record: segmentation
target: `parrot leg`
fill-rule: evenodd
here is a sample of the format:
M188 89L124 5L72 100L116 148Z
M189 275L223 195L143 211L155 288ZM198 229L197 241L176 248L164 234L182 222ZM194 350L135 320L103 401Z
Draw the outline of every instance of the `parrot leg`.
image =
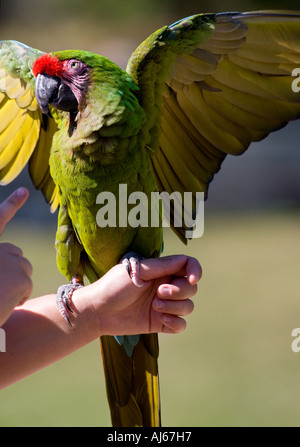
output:
M140 262L143 258L143 257L133 252L130 252L125 254L121 260L121 262L125 267L134 285L138 287L143 287L144 285L144 281L139 278L139 272Z
M57 293L56 300L57 306L62 316L71 328L73 325L70 320L69 316L69 312L74 313L71 308L72 296L74 291L79 288L84 286L82 285L77 277L73 277L69 284L65 284L59 287Z

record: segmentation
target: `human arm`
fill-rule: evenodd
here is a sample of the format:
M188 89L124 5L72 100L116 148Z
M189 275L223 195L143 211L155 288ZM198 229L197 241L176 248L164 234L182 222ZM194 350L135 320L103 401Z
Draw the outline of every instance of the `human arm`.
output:
M193 309L193 303L188 299L195 294L197 289L196 282L200 279L201 269L197 260L186 256L172 256L158 259L150 259L142 261L140 274L142 279L147 282L144 287L138 288L133 285L126 271L122 265L115 266L102 278L95 283L75 291L73 295L73 308L77 314L72 317L73 328L69 327L60 315L56 305L56 296L53 294L27 301L22 307L17 307L3 327L6 333L6 353L0 356L0 388L7 386L66 356L102 335L113 335L155 332L181 332L187 323L180 316L188 315ZM155 307L159 296L166 305L162 311ZM164 297L161 291L166 287L172 292Z

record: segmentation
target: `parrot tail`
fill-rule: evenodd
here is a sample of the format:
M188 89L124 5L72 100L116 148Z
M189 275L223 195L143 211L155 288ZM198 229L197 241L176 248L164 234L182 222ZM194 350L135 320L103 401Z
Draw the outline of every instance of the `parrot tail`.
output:
M115 427L139 427L143 426L147 427L157 427L161 425L160 414L160 399L158 373L158 358L159 350L157 334L148 334L146 335L140 335L139 340L131 356L128 356L124 348L111 336L103 336L100 340L106 384L107 395L111 413L112 425Z

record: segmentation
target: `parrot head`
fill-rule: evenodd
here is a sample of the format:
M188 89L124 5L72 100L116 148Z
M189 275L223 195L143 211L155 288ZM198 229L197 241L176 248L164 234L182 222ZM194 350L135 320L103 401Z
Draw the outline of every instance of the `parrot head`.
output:
M124 126L119 127L119 133L131 131L133 135L139 131L145 120L145 116L139 102L137 93L139 89L132 77L125 71L107 58L90 52L77 50L68 50L58 52L46 53L36 59L31 70L35 78L35 96L42 112L52 117L49 106L66 113L52 116L60 126L63 121L69 128L69 137L73 135L75 129L80 129L81 138L89 136L93 131L122 122Z
M83 107L89 79L90 66L74 57L63 59L54 54L44 54L36 60L33 66L33 73L36 78L35 89L35 94L39 105L43 113L50 115L49 104L59 110L75 113Z

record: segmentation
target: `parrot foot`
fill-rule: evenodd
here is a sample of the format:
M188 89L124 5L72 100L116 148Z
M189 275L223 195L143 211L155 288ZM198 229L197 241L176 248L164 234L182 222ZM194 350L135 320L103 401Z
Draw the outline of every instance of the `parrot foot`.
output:
M57 292L56 301L57 306L62 316L71 328L73 325L70 320L69 316L69 312L74 313L71 308L72 296L75 290L83 286L76 277L73 277L69 284L65 284L59 287Z
M134 285L138 287L143 287L145 283L144 281L139 278L139 272L140 262L143 258L143 257L133 252L128 252L130 253L125 254L121 260L121 262L125 267Z

